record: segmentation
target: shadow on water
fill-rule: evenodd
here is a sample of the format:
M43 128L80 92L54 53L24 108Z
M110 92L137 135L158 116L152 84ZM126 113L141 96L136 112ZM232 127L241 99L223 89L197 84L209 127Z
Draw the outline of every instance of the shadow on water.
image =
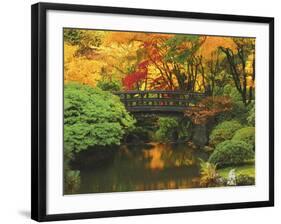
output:
M186 143L151 143L140 145L123 145L116 149L106 149L90 150L77 156L75 162L72 163L73 168L80 170L81 184L78 193L93 193L110 192L133 191L156 190L169 189L190 188L199 187L199 174L200 176L199 158L206 159L209 155L201 150L192 148Z

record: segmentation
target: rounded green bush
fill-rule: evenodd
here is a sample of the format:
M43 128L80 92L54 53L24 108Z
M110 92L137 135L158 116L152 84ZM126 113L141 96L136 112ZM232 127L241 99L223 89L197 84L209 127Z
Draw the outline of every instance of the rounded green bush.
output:
M209 162L216 164L219 166L234 165L240 164L254 158L254 154L253 147L249 144L243 141L227 140L217 145L217 146L214 151L209 158Z
M239 122L235 120L230 120L232 121L225 121L217 125L211 132L209 142L211 146L214 146L226 140L231 140L234 134L237 130L242 128L242 126Z
M123 136L131 130L134 126L135 121L133 117L126 111L125 107L120 100L118 96L113 95L112 93L88 86L74 83L70 83L64 85L64 149L66 153L79 152L83 150L87 150L89 146L109 146L120 145Z
M249 144L253 147L254 147L255 143L255 128L253 127L246 127L241 129L240 129L236 131L232 139L232 140L236 140L243 141Z

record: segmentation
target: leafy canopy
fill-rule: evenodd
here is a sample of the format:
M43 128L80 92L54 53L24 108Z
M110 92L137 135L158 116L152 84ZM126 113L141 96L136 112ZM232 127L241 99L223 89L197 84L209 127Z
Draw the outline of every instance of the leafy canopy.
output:
M131 32L107 31L89 30L66 28L64 31L64 75L65 83L76 81L77 82L95 87L98 81L105 79L111 81L116 80L123 84L121 88L125 90L132 89L143 90L158 89L206 92L208 95L212 96L222 89L225 85L229 84L237 90L238 96L246 106L254 100L255 78L255 38L240 38L200 35L184 34L174 34Z
M78 152L82 150L86 150L89 146L102 146L119 145L122 138L127 131L134 126L135 121L128 113L125 109L119 98L108 92L103 91L97 88L95 89L86 85L72 83L65 85L64 94L64 141L66 150L69 150Z

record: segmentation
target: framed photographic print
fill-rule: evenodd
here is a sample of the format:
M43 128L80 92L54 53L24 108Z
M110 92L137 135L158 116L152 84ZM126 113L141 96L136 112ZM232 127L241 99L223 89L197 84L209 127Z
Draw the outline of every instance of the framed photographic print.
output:
M44 221L153 214L270 206L274 206L274 18L261 17L109 7L44 3L32 5L32 218L38 221Z

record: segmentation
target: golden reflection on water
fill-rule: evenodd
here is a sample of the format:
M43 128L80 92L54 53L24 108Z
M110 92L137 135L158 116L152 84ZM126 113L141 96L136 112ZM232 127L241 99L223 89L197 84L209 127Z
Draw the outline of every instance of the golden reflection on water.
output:
M165 168L174 167L191 166L195 164L196 163L196 159L193 154L192 151L188 150L184 151L175 150L172 146L168 147L167 148L167 144L156 143L152 143L153 147L152 149L147 150L143 151L143 155L146 160L148 161L146 165L144 166L148 169L157 170L162 170Z
M158 169L162 170L164 167L164 160L162 159L162 155L164 152L164 148L159 144L155 144L153 149L147 150L143 152L144 156L144 158L149 159L149 163L146 164L145 167L151 169ZM167 151L169 150L167 149L166 149Z
M179 180L160 181L148 184L149 183L138 183L135 185L135 189L136 191L155 190L175 189L178 189L191 188L198 185L199 178L194 178L191 180L184 180L184 179L179 181Z

